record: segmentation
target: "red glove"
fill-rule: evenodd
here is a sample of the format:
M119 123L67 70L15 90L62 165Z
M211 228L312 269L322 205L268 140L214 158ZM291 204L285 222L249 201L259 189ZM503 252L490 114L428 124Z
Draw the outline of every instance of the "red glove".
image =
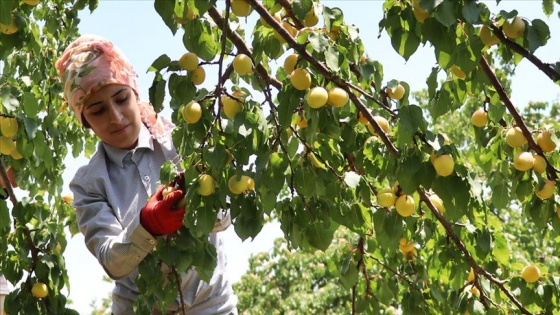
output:
M150 199L146 205L142 208L140 216L140 222L143 227L154 236L167 235L175 232L183 226L183 219L185 212L185 207L176 209L174 207L181 198L183 198L183 191L179 189L174 191L163 197L162 193L166 186L161 185L155 194Z

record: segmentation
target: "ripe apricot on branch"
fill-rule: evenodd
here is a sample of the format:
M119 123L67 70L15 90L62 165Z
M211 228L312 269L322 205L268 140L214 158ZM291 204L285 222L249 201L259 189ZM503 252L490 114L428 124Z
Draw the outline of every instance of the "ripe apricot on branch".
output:
M347 104L349 97L347 92L343 89L339 87L334 87L328 90L328 104L334 107L341 107Z
M395 205L397 198L397 197L393 189L389 188L388 189L384 189L378 192L377 195L377 203L382 207L391 207Z
M255 183L253 179L249 176L243 175L243 178L246 180L247 184L247 189L245 190L254 190L255 188Z
M467 283L471 283L474 282L475 278L475 274L473 269L471 266L470 271L467 279Z
M444 206L443 201L437 194L433 194L429 196L429 199L438 211L443 214L444 212L445 214L446 210Z
M292 54L288 56L287 56L285 60L284 59L284 64L283 64L285 72L288 74L291 74L295 69L298 59L298 54Z
M297 33L297 29L287 21L282 21L282 27L289 33L291 37L295 37ZM274 31L274 37L282 44L286 43L286 41L282 36L282 35L275 30Z
M382 130L385 133L389 132L390 128L390 126L388 120L381 116L376 115L372 117L374 118L374 119ZM377 133L373 127L368 121L366 125L371 134L377 135Z
M17 32L18 30L18 28L16 24L14 19L12 19L10 23L8 25L0 23L0 32L7 35L11 35Z
M413 197L409 195L404 194L400 196L396 199L395 206L396 212L403 217L407 217L412 215L414 213L415 209L415 202Z
M481 40L484 45L489 47L497 44L500 43L500 39L494 34L490 28L486 26L482 26L480 29L480 35L479 35Z
M555 150L556 148L556 144L552 139L552 133L548 130L546 130L539 133L536 141L538 146L545 152L551 152Z
M515 39L523 36L525 32L525 27L526 29L525 22L520 17L516 16L513 20L506 20L502 26L504 33L508 38Z
M273 16L276 21L280 23L282 18L282 17L280 13L281 12L277 12L273 14ZM259 19L262 25L267 28L271 28L271 27L266 21L266 20L261 17ZM272 15L272 12L271 13Z
M0 154L9 155L16 149L14 141L3 136L0 136Z
M298 68L293 71L290 75L290 80L292 85L298 90L304 90L308 89L311 85L311 77L309 73L306 69Z
M317 168L326 169L326 168L325 164L320 161L319 159L314 153L310 152L307 155L312 165Z
M201 106L198 102L192 101L185 105L181 111L183 119L188 123L195 123L199 121L202 115L202 108Z
M251 5L245 0L232 0L231 3L231 10L236 16L240 17L244 17L249 16L253 9Z
M180 57L179 61L179 65L180 65L182 69L189 71L194 71L199 65L199 59L197 55L191 52L187 52Z
M230 191L234 194L240 194L244 192L248 188L248 184L247 177L234 175L229 178L228 183L228 187Z
M328 94L327 90L322 87L318 86L309 90L306 96L306 100L308 105L312 108L316 109L324 106L327 102L328 98Z
M430 15L430 13L426 10L420 6L420 0L413 0L413 13L415 17L419 23L424 23L424 22Z
M507 144L514 148L517 148L522 146L527 143L527 140L522 131L519 127L515 126L516 127L512 127L507 131L505 139Z
M73 201L73 197L69 195L64 195L62 198L63 202L69 205L71 205Z
M450 69L451 72L458 78L462 80L464 80L466 77L465 71L464 73L457 65L453 65Z
M365 116L360 110L358 113L358 121L363 124L368 126L369 122ZM368 111L369 113L369 110Z
M516 153L513 160L513 164L514 168L520 171L526 171L532 168L534 164L534 159L533 155L529 152L525 151L521 151L521 152Z
M472 114L471 119L471 123L475 126L480 128L485 126L487 124L488 120L488 113L483 109L478 109Z
M551 198L554 194L555 190L555 182L551 180L547 179L544 179L544 184L541 188L536 191L536 194L539 199L544 200Z
M481 296L480 295L480 292L478 288L474 285L472 285L470 290L471 294L472 294L477 297Z
M297 113L296 113L295 116L296 116L296 120L295 122L298 127L302 128L306 128L308 125L307 121L302 112L301 114Z
M197 181L198 185L197 191L200 195L204 196L208 196L214 193L215 189L215 181L213 177L211 175L207 174L201 174Z
M448 154L442 154L444 155L437 156L433 161L433 165L435 169L437 174L444 177L452 174L454 170L454 162L453 157Z
M244 108L243 103L236 99L228 96L223 96L222 99L222 103L224 115L229 119L234 119L237 114L242 112Z
M387 93L388 97L395 100L399 100L402 99L405 93L405 87L400 84L399 84L396 86L391 88L387 87Z
M303 21L303 25L306 27L312 27L318 24L319 20L319 18L315 11L314 5L311 10L306 14Z
M16 118L0 116L0 130L3 136L10 139L14 137L17 133L18 129L18 122Z
M534 160L532 169L536 172L540 174L544 173L546 171L547 163L544 157L541 156L537 154L533 154L533 156Z
M405 258L410 258L414 259L417 255L417 252L413 242L412 241L408 241L404 238L401 238L399 242L399 249Z
M41 0L23 0L23 2L29 5L33 6L37 5L40 1Z
M252 61L250 57L244 54L239 54L234 58L233 62L233 66L234 70L237 74L242 75L252 74L253 72L253 65Z
M538 281L541 275L540 270L537 266L533 265L528 265L523 268L521 272L521 276L525 281L529 283L533 283Z
M205 70L203 67L199 66L193 71L192 70L192 75L191 79L193 84L196 85L201 85L205 80Z
M37 298L45 298L48 294L48 288L46 284L40 282L36 282L38 283L33 284L31 291L32 295Z

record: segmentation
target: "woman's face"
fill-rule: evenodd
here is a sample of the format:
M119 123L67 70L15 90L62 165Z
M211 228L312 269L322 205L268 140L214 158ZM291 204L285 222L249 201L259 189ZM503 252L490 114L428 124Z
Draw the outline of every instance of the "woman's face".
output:
M83 117L97 136L104 142L114 147L124 149L130 149L134 148L137 142L141 126L141 121L139 108L137 98L132 89L126 85L115 84L107 85L92 93L84 104Z

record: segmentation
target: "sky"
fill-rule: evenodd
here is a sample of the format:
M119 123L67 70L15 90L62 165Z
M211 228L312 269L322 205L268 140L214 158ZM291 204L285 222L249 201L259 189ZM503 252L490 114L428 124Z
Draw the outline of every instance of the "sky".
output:
M146 99L154 74L145 72L154 60L162 54L167 54L171 59L178 60L183 53L187 52L182 43L182 34L180 30L175 37L154 10L152 0L100 0L99 6L91 15L88 10L81 13L80 29L82 34L94 34L106 37L119 47L128 57L139 75L138 83L141 96ZM357 26L369 57L379 61L384 65L385 81L396 79L408 82L413 91L425 88L425 80L435 63L431 47L422 48L406 62L394 52L385 33L378 39L382 0L347 1L321 1L325 6L341 8L345 15L345 22ZM70 290L69 297L74 303L70 306L82 314L89 314L92 309L90 305L93 300L99 300L108 295L113 285L102 280L105 274L95 258L87 251L81 234L69 239L68 247L64 253L70 279ZM235 233L232 227L225 232L229 258L230 279L237 282L248 267L248 259L251 254L269 250L275 238L283 236L278 224L267 225L255 239L242 242ZM526 60L519 64L512 86L513 93L511 97L515 105L520 106L531 101L558 101L560 89ZM539 0L505 0L500 3L498 8L506 10L516 9L527 19L541 18L550 26L553 36L560 36L560 20L555 12L549 19L542 13ZM559 37L553 37L547 47L537 50L536 55L546 62L559 62L557 50L560 45ZM64 192L69 193L68 184L77 168L87 163L85 158L73 159L69 158L64 176L65 183ZM254 25L256 12L247 21L247 30ZM487 1L486 4L495 12L496 1ZM212 82L212 72L207 72L207 82ZM223 6L223 1L218 2Z

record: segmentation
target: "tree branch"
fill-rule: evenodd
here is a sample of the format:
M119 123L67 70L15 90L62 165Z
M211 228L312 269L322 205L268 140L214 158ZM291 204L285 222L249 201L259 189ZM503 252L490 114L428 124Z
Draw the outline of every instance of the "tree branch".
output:
M491 24L490 26L492 31L500 40L504 44L515 52L521 55L532 63L545 74L554 82L557 83L560 81L560 74L549 64L544 63L540 59L520 45L506 37L502 31L497 25Z
M547 163L547 173L553 181L558 178L555 168L548 160L544 154L543 150L539 147L533 138L531 132L528 128L523 119L507 94L501 83L493 71L484 57L482 57L480 61L481 67L500 97L509 112L512 116L516 124L521 130L527 141L530 148L545 159Z

